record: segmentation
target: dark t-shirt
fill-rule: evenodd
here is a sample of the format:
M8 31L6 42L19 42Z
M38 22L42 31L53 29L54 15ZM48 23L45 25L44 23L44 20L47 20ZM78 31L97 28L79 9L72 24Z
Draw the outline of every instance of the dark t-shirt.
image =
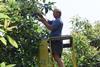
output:
M63 25L63 23L60 19L59 17L58 19L50 21L48 21L50 25L51 24L53 28L53 29L50 34L51 38L53 36L61 36L62 29Z

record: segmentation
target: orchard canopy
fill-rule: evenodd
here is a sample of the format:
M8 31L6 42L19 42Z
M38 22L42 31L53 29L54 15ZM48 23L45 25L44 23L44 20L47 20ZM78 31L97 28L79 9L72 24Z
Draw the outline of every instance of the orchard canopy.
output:
M49 37L48 35L49 31L46 28L46 27L41 24L42 23L37 20L37 14L41 14L45 16L48 12L53 10L53 7L55 3L49 0L0 0L0 64L1 62L0 67L34 67L38 67L38 57L37 59L38 53L38 49L40 41L44 38L48 38ZM71 23L72 27L71 26L72 31L71 34L73 38L73 44L75 47L75 51L77 60L77 65L80 67L95 67L98 65L100 65L100 21L95 21L94 25L92 25L90 21L87 19L82 18L79 16L74 16L70 19L69 23ZM66 48L68 49L64 51L62 56L64 60L64 63L66 67L73 67L73 66L71 59L71 48ZM54 65L57 67L56 64Z

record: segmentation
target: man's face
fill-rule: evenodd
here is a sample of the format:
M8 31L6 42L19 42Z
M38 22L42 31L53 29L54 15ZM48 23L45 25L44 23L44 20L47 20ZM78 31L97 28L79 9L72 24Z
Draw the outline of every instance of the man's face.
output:
M59 18L59 12L56 10L54 10L53 13L54 18Z

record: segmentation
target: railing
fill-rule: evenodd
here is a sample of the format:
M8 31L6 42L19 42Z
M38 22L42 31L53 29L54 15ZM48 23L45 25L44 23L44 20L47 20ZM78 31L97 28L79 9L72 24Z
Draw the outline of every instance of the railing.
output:
M73 37L70 35L61 35L63 36L52 37L51 36L49 40L63 40L61 41L66 40L68 40L69 38L70 42L70 43L63 44L63 48L71 48L73 44Z
M49 54L48 47L48 43L49 45L50 41L55 40L63 40L61 41L66 40L68 40L69 38L70 42L71 43L65 44L63 44L63 48L72 48L72 52L71 50L72 54L71 59L72 59L73 67L77 67L77 61L76 57L75 48L73 44L73 37L69 35L62 35L64 36L51 37L48 39L43 40L45 39L43 39L40 44L39 51L39 67L51 67L53 66L49 64L49 58L50 60L49 55L53 54L52 53L50 49L50 53L52 54ZM49 40L49 44L48 42ZM51 57L51 59L52 59L52 58Z

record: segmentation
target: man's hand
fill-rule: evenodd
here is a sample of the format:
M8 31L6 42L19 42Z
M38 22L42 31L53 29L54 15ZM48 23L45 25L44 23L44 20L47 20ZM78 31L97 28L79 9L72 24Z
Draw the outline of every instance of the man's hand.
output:
M39 13L38 13L37 16L39 21L43 22L47 20L43 17L43 15Z
M43 17L44 18L41 18L39 17L39 18L37 19L43 23L45 23L43 22L47 20Z
M42 22L49 30L52 30L53 29L52 25L49 24L43 16L42 14L38 14L38 20Z

